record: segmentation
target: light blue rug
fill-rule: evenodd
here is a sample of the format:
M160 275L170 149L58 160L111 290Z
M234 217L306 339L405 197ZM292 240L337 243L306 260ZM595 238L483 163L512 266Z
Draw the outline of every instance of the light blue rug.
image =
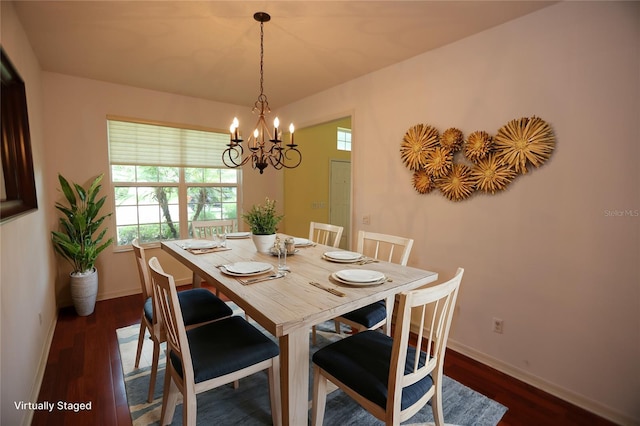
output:
M230 384L198 395L197 425L240 425L247 426L271 424L266 373L259 373L239 381L241 386L235 390ZM140 367L135 370L134 365L139 325L133 325L117 330L117 333L128 401L134 426L151 425L159 425L165 362L164 350L161 351L160 363L153 402L148 404L147 399L152 350L152 344L150 340L145 341ZM443 401L444 417L447 425L474 426L495 426L507 410L504 406L445 376L443 384ZM324 425L354 426L379 425L383 424L367 412L340 390L328 394ZM317 345L311 347L311 353L331 342L341 338L334 330L333 321L317 326ZM404 424L411 425L425 425L433 423L432 408L428 405ZM172 424L182 425L182 404L177 406ZM235 305L231 304L236 314L245 315Z

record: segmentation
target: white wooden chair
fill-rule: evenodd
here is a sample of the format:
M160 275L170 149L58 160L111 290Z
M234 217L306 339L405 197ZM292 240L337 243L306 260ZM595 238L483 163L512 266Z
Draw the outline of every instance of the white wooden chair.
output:
M341 239L344 228L341 226L316 222L310 222L309 240L317 243L334 247L338 247ZM316 343L316 327L312 326L312 341L315 346Z
M154 293L165 326L167 347L165 379L160 425L165 425L172 422L178 395L182 393L183 403L183 425L195 426L197 414L197 402L196 395L267 369L272 419L274 425L281 424L279 380L279 347L260 331L239 316L231 316L187 331L182 319L183 315L173 277L164 272L157 258L153 257L149 261Z
M344 228L341 226L316 222L310 222L309 239L314 242L317 243L334 247L338 247L341 239Z
M210 220L192 221L191 225L192 231L192 237L195 239L212 239L216 233L229 233L234 231L235 223L234 219L223 219L221 220ZM202 282L202 278L198 276L196 272L193 270L192 279L192 283L193 287L200 287ZM216 287L216 296L219 296L219 291Z
M157 373L160 345L165 339L164 330L162 326L156 305L153 298L153 293L144 249L136 237L132 244L138 270L140 283L144 300L140 323L140 328L135 363L135 369L139 366L146 330L148 330L153 344L153 350L148 397L148 401L152 403ZM179 293L179 302L184 308L185 315L184 322L187 327L192 327L232 315L233 311L228 305L205 289L189 289Z
M410 255L414 239L379 233L368 232L360 230L358 234L357 247L357 252L373 259L396 263L406 266ZM391 329L391 315L388 314L393 310L393 298L390 298L386 301L380 301L343 315L335 319L336 325L336 332L340 333L340 323L344 323L359 331L372 330L382 327L384 332L389 336Z
M357 245L357 251L364 255L378 260L382 260L403 265L407 265L413 244L413 239L391 235L364 231L360 230L358 234Z
M204 220L192 221L192 237L198 239L212 239L216 233L230 233L234 231L235 221L232 219L223 219L221 220Z
M312 411L312 426L322 425L326 406L327 381L331 381L373 415L387 425L397 425L411 418L430 401L436 426L444 425L442 390L443 369L446 346L460 284L464 270L458 267L456 275L450 280L442 284L401 293L398 297L397 321L393 338L382 333L370 330L347 337L318 350L313 356L314 381ZM417 331L417 345L409 345L412 309L417 309L422 320Z

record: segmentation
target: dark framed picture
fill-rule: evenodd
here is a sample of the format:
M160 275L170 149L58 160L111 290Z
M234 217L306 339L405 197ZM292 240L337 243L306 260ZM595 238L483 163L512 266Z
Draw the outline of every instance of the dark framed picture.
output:
M37 201L31 145L25 86L24 82L6 54L4 49L0 47L1 61L1 88L0 92L1 102L0 110L1 120L2 149L1 153L2 181L0 187L0 221L3 222L16 216L37 209Z

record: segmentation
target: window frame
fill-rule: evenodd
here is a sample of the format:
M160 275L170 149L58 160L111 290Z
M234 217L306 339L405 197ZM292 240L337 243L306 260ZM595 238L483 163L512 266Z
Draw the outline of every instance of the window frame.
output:
M177 187L178 205L178 225L179 239L192 238L189 232L191 220L188 216L188 189L196 187L217 188L235 188L236 193L235 208L237 217L231 219L237 221L239 227L243 194L242 187L242 168L232 169L222 166L215 167L207 166L181 165L170 166L164 165L130 164L112 163L110 157L109 164L109 180L110 190L113 197L114 226L111 232L115 242L113 246L115 252L131 250L131 244L119 245L116 210L117 206L116 188L121 187L137 188L144 187ZM172 167L178 169L178 182L140 181L136 172L135 181L114 181L113 166L129 166ZM185 170L189 168L196 169L229 170L235 172L236 176L235 182L187 182ZM124 121L143 124L149 124L179 129L195 130L227 135L227 132L203 127L191 127L178 124L153 122L113 116L107 116L107 127L110 121ZM146 247L151 248L160 247L162 241L173 241L173 239L164 239L141 243ZM138 216L138 223L130 226L137 226L139 236L139 227L143 225L139 221ZM136 199L135 207L139 209L139 200ZM160 224L166 223L161 220Z
M341 127L337 127L336 138L336 149L339 151L351 152L352 150L352 142L351 137L350 137L348 142L345 140L341 140L340 137L340 133L352 135L352 129ZM345 144L345 149L339 147L341 142ZM348 144L348 149L346 149L346 148L347 142Z

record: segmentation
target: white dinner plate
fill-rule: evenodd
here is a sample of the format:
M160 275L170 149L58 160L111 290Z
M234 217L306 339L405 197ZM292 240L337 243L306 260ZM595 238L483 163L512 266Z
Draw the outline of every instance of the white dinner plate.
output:
M340 283L351 286L372 286L379 285L383 283L387 280L386 276L384 276L380 279L376 281L370 282L356 282L344 280L340 278L335 274L337 273L332 273L331 276L334 280Z
M238 276L249 276L256 275L271 271L273 268L272 264L262 262L236 262L236 263L225 265L221 267L221 271L229 275Z
M305 238L299 238L295 237L294 240L294 242L295 246L300 247L309 246L313 244L314 243L310 240Z
M333 251L331 252L325 252L323 255L326 260L342 263L349 263L358 261L363 258L362 254L356 252L346 251Z
M250 232L231 232L233 233L228 233L226 234L227 238L232 239L236 239L249 238L251 234Z
M195 250L204 249L208 249L217 247L218 245L216 242L208 240L192 240L186 243L185 242L184 248L187 249L197 249Z
M378 281L385 278L384 274L378 271L359 269L346 269L335 272L336 276L343 281L349 282L360 283L369 283Z

